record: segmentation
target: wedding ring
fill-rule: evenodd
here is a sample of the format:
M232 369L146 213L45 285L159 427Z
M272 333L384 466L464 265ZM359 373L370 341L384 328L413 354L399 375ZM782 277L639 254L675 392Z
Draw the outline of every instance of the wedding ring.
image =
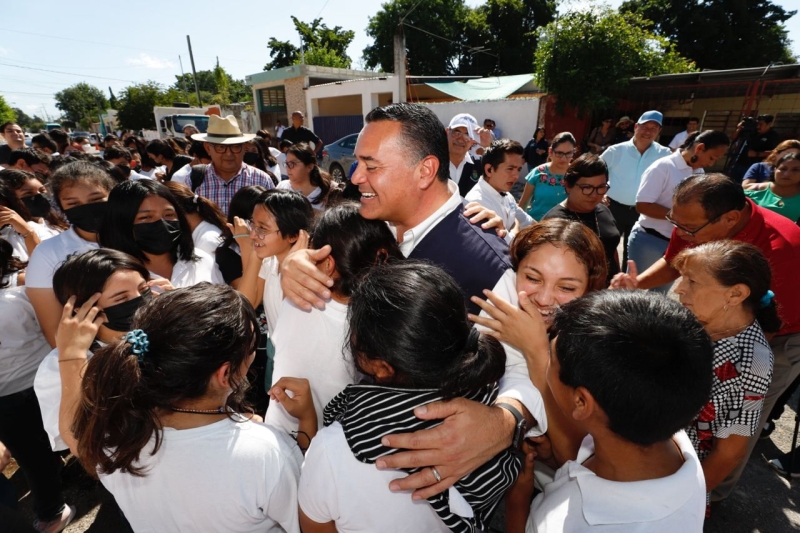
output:
M437 482L441 482L441 477L438 471L435 467L431 467L431 470L435 477Z

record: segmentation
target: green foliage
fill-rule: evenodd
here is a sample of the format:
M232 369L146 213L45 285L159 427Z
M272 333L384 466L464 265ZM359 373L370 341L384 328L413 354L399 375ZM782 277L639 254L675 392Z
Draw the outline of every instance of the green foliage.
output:
M99 120L99 116L108 106L108 102L103 91L84 82L80 82L55 94L56 103L56 107L62 111L64 118L68 121L78 124L82 122Z
M230 104L229 79L231 78L223 68L219 65L219 61L217 59L217 63L213 71L214 80L217 88L217 96L218 94L220 104Z
M795 59L789 48L790 43L784 23L798 11L788 11L769 0L685 0L681 2L666 0L628 0L619 8L622 13L634 13L650 21L652 31L674 43L679 54L692 60L702 69L728 69L766 66L774 62L794 63Z
M241 102L247 102L252 100L252 91L243 80L236 80L222 67L218 65L212 70L197 71L198 85L204 105ZM188 103L193 106L198 106L193 77L191 73L187 73L176 77L176 81L165 94L165 98L171 106L173 102L187 102L187 97L184 90L189 94ZM227 91L224 95L223 90Z
M114 110L118 109L119 103L110 86L109 85L108 91L109 89L109 108Z
M568 105L584 111L607 108L614 104L615 93L626 86L631 77L695 71L694 63L678 54L674 46L662 37L657 37L645 29L645 22L637 14L620 14L607 8L570 12L541 30L538 46L535 56L535 76L538 84L545 90L558 96L558 105L561 110Z
M35 115L32 117L28 115L22 110L18 108L12 108L16 115L16 123L25 130L33 132L37 132L45 128L45 121L39 117ZM0 120L0 123L5 122L5 120Z
M15 121L17 118L15 111L7 103L2 95L0 95L0 124L4 123L8 121Z
M153 107L157 105L165 105L164 98L166 93L163 87L154 81L149 81L145 83L128 86L121 92L120 101L120 107L118 111L117 119L120 126L125 129L135 130L156 128Z
M309 23L302 22L297 17L291 16L292 20L302 39L302 46L305 64L343 68L350 68L351 60L347 54L347 49L354 38L355 32L351 30L345 30L339 26L330 28L318 18ZM273 37L269 41L268 46L272 60L264 67L265 71L288 66L299 63L301 58L300 49L288 41L279 41Z

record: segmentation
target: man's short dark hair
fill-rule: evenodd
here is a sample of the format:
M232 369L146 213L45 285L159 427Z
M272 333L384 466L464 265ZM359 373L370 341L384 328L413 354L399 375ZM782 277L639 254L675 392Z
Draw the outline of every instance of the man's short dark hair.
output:
M70 139L67 133L60 129L53 129L48 132L50 137L59 145L64 145L69 144Z
M35 164L43 164L49 166L52 159L50 156L43 152L33 148L22 148L20 149L14 150L10 153L8 164L13 167L19 160L23 160L29 167Z
M279 144L279 149L282 150L285 148L288 148L292 146L293 145L292 141L286 140L281 140Z
M584 387L591 393L608 418L608 428L623 439L641 446L647 446L669 439L673 434L689 425L709 399L712 382L713 346L706 332L691 312L677 302L655 293L644 291L597 291L564 305L556 312L551 332L558 337L555 344L555 353L560 365L559 380L571 388Z
M500 139L492 142L490 146L485 150L480 163L485 166L490 164L492 169L496 170L506 159L506 154L514 154L522 156L525 150L519 142L508 139Z
M127 149L118 145L114 145L110 147L105 149L103 156L104 160L108 161L114 159L124 158L125 160L130 162L132 160L132 156L131 151Z
M32 144L51 150L52 153L58 152L58 146L48 134L42 133L33 136L31 140Z
M119 139L116 135L112 134L109 134L104 137L103 142L111 142L109 141L117 142L120 140Z
M766 123L767 124L771 124L774 120L774 116L769 114L763 114L757 116L757 121L762 121Z
M699 123L700 121L701 120L697 117L689 117L687 121L687 123L691 122L695 122Z
M369 112L366 118L366 123L385 121L400 122L402 140L399 141L400 146L405 146L412 159L411 163L416 164L426 157L435 156L439 163L437 176L440 181L445 182L449 179L449 152L447 136L443 125L436 115L427 107L419 104L401 103L394 103L384 106L378 107Z
M175 159L177 155L174 149L166 142L160 139L156 139L149 142L146 147L146 151L150 154L158 155L166 159L171 160Z
M724 174L718 173L694 174L679 184L675 189L673 195L673 204L687 205L692 202L698 202L703 208L708 220L713 220L730 211L744 209L746 202L746 197L741 185Z

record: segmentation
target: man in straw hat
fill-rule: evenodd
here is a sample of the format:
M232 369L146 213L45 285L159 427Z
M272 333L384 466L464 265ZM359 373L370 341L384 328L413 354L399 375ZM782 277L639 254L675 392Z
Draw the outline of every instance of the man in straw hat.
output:
M271 190L274 186L272 180L265 172L243 163L244 151L244 144L255 137L255 134L242 134L234 116L219 117L211 114L206 132L192 135L192 140L202 141L212 163L205 166L200 165L193 167L192 172L184 178L184 183L198 195L215 202L223 212L227 214L230 202L235 193L243 187L259 185Z

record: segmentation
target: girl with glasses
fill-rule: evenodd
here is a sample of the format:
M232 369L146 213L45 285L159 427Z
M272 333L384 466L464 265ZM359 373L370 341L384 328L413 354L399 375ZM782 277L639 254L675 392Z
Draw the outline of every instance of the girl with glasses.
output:
M526 183L523 193L518 205L525 210L536 220L541 220L549 210L567 197L564 188L564 175L575 153L576 141L573 135L567 131L555 136L548 150L550 161L534 168L525 179Z
M599 237L604 249L608 266L608 281L621 270L617 250L620 240L620 234L610 210L601 202L610 187L608 180L608 168L604 161L594 154L583 154L571 163L565 174L565 187L568 197L545 214L544 219L560 218L580 222Z
M321 210L331 205L341 198L342 188L337 182L333 181L330 175L318 166L316 156L307 143L299 143L291 146L286 153L285 164L289 179L278 184L277 188L299 191L310 201L314 209Z

